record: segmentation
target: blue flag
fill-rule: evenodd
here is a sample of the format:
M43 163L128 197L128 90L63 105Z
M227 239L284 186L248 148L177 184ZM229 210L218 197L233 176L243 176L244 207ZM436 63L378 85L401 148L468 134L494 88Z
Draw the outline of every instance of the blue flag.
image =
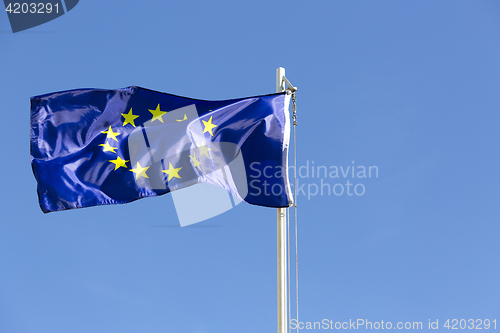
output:
M37 183L40 206L45 213L54 211L108 204L127 203L144 197L157 196L200 183L207 183L221 187L237 198L252 204L270 207L288 207L291 199L288 175L289 116L288 111L289 95L283 93L221 101L209 101L186 98L135 87L114 90L80 89L31 97L31 163Z

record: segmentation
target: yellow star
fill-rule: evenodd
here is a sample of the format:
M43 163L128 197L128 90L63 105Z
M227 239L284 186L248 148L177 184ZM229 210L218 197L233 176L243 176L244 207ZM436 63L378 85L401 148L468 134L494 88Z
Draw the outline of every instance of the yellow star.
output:
M208 122L203 120L202 120L205 127L205 128L203 133L208 132L213 136L213 134L212 129L216 127L218 125L212 124L212 116L211 116Z
M201 171L200 163L201 165L201 162L197 160L195 155L193 152L193 156L189 155L188 156L190 157L193 164L195 168L198 167Z
M110 125L109 128L107 131L101 131L101 133L106 134L107 134L107 139L111 138L118 142L118 138L117 140L116 136L122 134L118 132L113 132L113 131Z
M127 126L125 125L130 124L134 127L136 127L134 121L134 119L138 118L140 116L134 115L132 113L132 108L131 108L128 114L123 114L125 113L120 114L125 118L125 120L122 126Z
M212 150L205 145L197 147L201 155L205 155L208 158L210 158L209 154L207 153Z
M158 104L157 108L154 110L147 109L153 114L153 117L151 121L152 123L154 120L158 120L164 123L162 116L168 112L166 112L160 111L160 104Z
M187 120L187 115L185 114L183 119L179 120L176 119L177 122L181 122L185 120Z
M115 164L115 172L118 168L122 167L127 168L126 163L129 160L123 160L118 155L116 160L111 160L109 161Z
M141 177L149 178L146 173L146 171L150 168L148 167L142 167L138 161L135 169L130 169L130 171L135 173L135 178L136 180Z
M114 147L110 146L108 142L104 143L106 144L102 144L98 145L101 146L105 147L103 149L104 152L110 151L114 153L117 153L113 150L117 149L117 147Z
M168 174L168 180L166 181L169 181L174 177L181 179L181 178L178 173L182 168L183 167L177 168L173 168L172 164L170 162L169 165L169 169L167 170L162 170L162 172Z

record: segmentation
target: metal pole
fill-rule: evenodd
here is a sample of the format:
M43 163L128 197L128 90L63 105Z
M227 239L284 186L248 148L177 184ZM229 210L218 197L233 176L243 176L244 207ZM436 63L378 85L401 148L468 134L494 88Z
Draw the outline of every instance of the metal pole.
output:
M286 227L286 208L278 208L277 211L277 278L278 282L277 286L278 298L278 333L288 333L287 301L287 261L286 252L287 248ZM285 68L279 67L276 71L276 92L283 92L285 89L284 78L285 80Z

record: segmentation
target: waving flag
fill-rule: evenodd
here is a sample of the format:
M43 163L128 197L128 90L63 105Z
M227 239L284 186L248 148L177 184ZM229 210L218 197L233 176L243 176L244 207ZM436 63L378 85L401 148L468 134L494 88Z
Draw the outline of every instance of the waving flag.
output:
M199 183L208 183L224 189L237 198L252 204L270 207L287 207L291 199L287 168L287 158L289 139L288 96L284 93L221 101L209 101L187 98L153 91L138 87L129 87L115 90L83 89L53 93L31 98L31 163L37 181L40 206L45 213L54 211L108 204L127 203L141 198L160 195Z

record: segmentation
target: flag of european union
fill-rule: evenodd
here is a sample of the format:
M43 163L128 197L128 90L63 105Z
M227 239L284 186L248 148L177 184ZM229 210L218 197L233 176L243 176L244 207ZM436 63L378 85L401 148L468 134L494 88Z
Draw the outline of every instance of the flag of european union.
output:
M31 97L31 159L33 171L38 183L39 202L43 212L47 212L100 205L127 203L144 197L157 196L199 183L213 184L226 190L234 196L251 204L272 207L288 207L291 199L287 168L289 137L288 95L284 93L221 101L209 101L187 98L136 87L114 90L80 89Z

